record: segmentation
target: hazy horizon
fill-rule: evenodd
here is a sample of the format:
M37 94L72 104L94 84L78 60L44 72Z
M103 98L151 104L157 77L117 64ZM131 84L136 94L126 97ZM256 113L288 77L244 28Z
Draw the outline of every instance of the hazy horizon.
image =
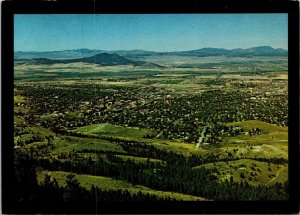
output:
M77 15L51 14L46 15L22 14L14 15L14 46L16 51L52 51L69 50L85 48L90 49L111 51L120 50L141 50L161 52L183 51L192 50L210 47L230 49L241 48L248 48L260 46L270 46L274 48L282 48L287 50L288 39L287 14L114 14L89 15L81 14Z
M127 49L111 50L97 49L93 49L82 47L84 48L74 48L70 49L54 50L46 50L36 51L28 50L30 51L18 50L13 51L16 52L53 52L70 51L84 49L93 50L100 51L98 50L110 52L117 51L140 51L157 52L176 52L189 51L193 51L191 50L184 50L176 51L178 50L172 51L157 51L153 50L137 49ZM224 49L228 50L239 49L237 48L231 48L213 47L200 47L192 50L196 50L209 48L216 49ZM249 47L243 48L241 49L246 49L258 47L264 47L269 45L263 45L261 46ZM269 46L270 47L276 49L282 49L288 51L288 49L280 48Z

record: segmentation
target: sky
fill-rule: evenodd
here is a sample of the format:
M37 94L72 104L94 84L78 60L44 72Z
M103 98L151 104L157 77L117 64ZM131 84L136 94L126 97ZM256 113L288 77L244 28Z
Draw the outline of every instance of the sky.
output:
M207 47L233 49L236 48L248 48L258 46L270 46L274 48L282 48L287 49L288 41L288 21L287 14L113 14L46 14L40 15L36 14L18 14L14 16L14 51L54 51L76 49L83 48L105 50L109 51L114 50L129 50L138 49L152 51L181 51L198 49Z

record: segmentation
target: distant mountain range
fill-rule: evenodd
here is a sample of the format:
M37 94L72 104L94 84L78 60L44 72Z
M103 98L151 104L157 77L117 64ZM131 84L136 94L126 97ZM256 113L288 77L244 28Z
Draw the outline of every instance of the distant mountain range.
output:
M24 58L20 59L15 59L16 62L20 64L28 64L32 65L36 64L38 65L42 64L49 65L60 63L64 64L71 63L75 63L79 62L86 63L92 63L103 66L127 65L140 66L142 66L146 68L160 68L164 67L157 64L143 61L136 61L130 60L117 54L99 53L101 54L97 54L90 57L79 58L73 59L60 59L36 58L32 58L28 59Z
M287 56L288 52L286 51L288 50L280 49L281 48L275 49L269 46L259 46L261 47L256 47L245 49L240 49L242 48L227 50L228 49L212 48L205 48L194 50L189 51L179 52L180 55L195 56Z
M173 52L159 52L139 50L123 50L109 51L101 50L79 49L59 51L35 52L28 52L18 51L14 52L15 59L22 59L43 58L47 58L48 60L63 59L84 59L87 61L95 61L100 55L97 58L97 55L105 53L110 54L116 54L120 57L139 57L168 55L189 56L196 56L200 57L211 56L239 56L243 57L252 56L288 56L288 51L284 49L279 48L275 49L269 46L260 46L258 47L244 49L240 49L242 48L227 50L229 49L215 48L203 48L194 50ZM131 60L123 59L124 63ZM109 56L113 58L117 58L119 57L113 56ZM105 58L105 55L101 56L101 57ZM133 62L127 62L130 64Z

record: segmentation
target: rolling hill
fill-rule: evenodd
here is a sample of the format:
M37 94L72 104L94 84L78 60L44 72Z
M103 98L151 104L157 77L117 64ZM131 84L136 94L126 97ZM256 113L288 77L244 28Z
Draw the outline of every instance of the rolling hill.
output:
M148 62L140 61L136 61L130 60L117 54L99 53L101 54L97 54L90 57L71 59L60 60L54 59L43 58L23 59L17 59L16 62L20 64L26 64L31 65L42 64L49 65L62 63L61 64L75 63L79 62L86 63L91 63L103 66L127 65L140 66L144 66L144 64L147 68L149 66L162 68L163 66L152 63L150 65Z
M97 54L90 57L80 58L76 59L64 60L60 62L63 63L73 63L77 62L90 63L94 63L100 65L106 66L113 65L140 65L143 63L141 62L132 61L119 55L115 54L101 53L102 54Z

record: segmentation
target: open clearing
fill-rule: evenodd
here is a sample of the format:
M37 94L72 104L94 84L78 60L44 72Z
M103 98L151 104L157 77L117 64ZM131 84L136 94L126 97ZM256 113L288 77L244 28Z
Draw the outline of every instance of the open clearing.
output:
M174 192L162 191L154 190L143 186L133 185L124 181L114 179L109 177L97 176L88 175L82 174L74 174L76 179L80 182L80 185L88 189L91 189L92 185L96 186L104 190L116 190L120 189L123 190L127 190L131 193L137 194L140 190L142 193L155 195L166 198L169 197L174 198L178 200L195 201L202 201L206 199L204 198ZM38 183L42 183L46 175L52 176L50 178L55 178L60 186L66 186L66 176L72 173L67 172L57 171L43 171L38 174Z
M108 123L103 123L105 124L95 124L82 127L76 129L73 131L80 133L90 135L97 135L105 137L111 137L122 138L130 140L131 137L134 137L134 139L143 139L145 135L150 133L151 132L143 129L125 127L113 125Z
M257 128L261 129L261 134L253 136L243 134L233 137L225 137L223 140L223 144L222 148L224 150L231 151L235 148L238 148L238 152L236 152L236 155L243 156L247 158L261 157L262 158L281 158L288 159L288 127L282 127L268 123L257 120L249 120L251 121L236 122L232 123L228 123L228 125L237 126L241 127L246 133L251 129Z
M116 138L120 140L133 141L146 143L151 144L157 148L164 149L188 156L188 155L193 153L198 154L203 154L208 151L204 149L199 149L195 147L195 145L190 144L181 142L177 142L156 138L158 139L147 138L143 137L147 134L153 133L153 131L144 129L140 129L113 125L108 123L103 124L95 124L82 127L72 130L77 133L84 134L96 138L104 138L111 137Z
M288 128L286 127L280 127L280 126L268 123L257 120L249 120L247 121L237 122L229 123L226 125L238 126L247 131L248 130L255 128L257 128L257 127L263 130L264 133L284 132L287 132L288 130Z
M251 184L256 186L260 184L273 184L277 182L284 183L288 175L288 169L287 165L283 165L269 164L266 162L262 162L254 160L248 159L241 159L236 161L222 162L218 162L201 165L193 168L206 168L214 170L213 175L221 182L225 180L229 181L231 176L233 177L233 181L239 182L246 181Z

